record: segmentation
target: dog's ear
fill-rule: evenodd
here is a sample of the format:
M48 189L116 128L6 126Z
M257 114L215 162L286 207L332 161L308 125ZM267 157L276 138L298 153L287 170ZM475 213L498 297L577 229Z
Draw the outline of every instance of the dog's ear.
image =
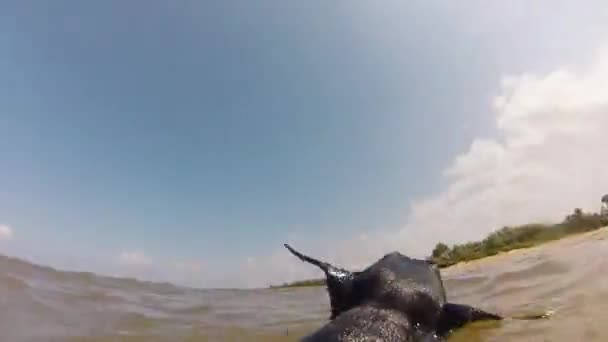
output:
M342 312L350 308L353 304L353 284L355 277L355 273L334 266L326 262L323 262L300 253L287 244L283 245L294 255L303 261L310 263L322 269L325 274L327 287L329 293L331 308L331 315L330 319L333 319Z

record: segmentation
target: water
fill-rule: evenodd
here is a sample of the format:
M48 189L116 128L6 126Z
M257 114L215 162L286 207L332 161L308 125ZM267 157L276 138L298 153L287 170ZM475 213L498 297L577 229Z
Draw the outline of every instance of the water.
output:
M67 273L32 265L15 259L0 257L0 341L294 341L323 324L329 315L327 294L324 288L306 288L275 290L200 290L179 288L171 285L139 282L134 280L100 277L87 273ZM449 301L470 304L509 316L554 310L555 314L550 319L537 321L510 320L472 325L455 333L449 341L608 341L608 330L604 327L608 314L608 228L567 239L533 249L518 251L442 271Z

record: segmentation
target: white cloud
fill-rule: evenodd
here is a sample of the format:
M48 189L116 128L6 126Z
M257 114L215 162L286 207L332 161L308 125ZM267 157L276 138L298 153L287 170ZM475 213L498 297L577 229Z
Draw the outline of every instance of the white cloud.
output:
M601 196L608 192L608 50L601 50L594 62L587 69L575 72L561 68L544 75L527 74L505 77L502 83L502 93L495 98L493 112L499 136L495 139L475 139L467 151L456 157L443 173L448 181L447 188L434 196L414 202L407 222L402 229L389 231L373 231L339 242L321 242L314 247L309 243L294 243L295 248L345 267L362 267L390 250L397 250L419 257L427 256L436 242L455 243L478 239L497 228L536 221L553 221L561 219L576 207L598 212ZM320 272L291 256L281 247L265 258L243 260L243 280L247 286L259 286L313 276L319 276Z
M194 261L179 261L174 263L174 265L175 269L179 271L186 272L198 273L204 270L205 266L202 262Z
M151 264L152 260L141 251L126 251L128 252L123 252L119 254L118 258L118 262L122 265L129 266L147 266Z
M603 49L591 67L577 74L562 68L543 76L528 74L515 77L506 77L503 82L503 93L494 100L496 124L500 137L494 140L475 139L468 151L457 157L445 174L449 181L447 189L435 197L417 202L413 207L411 220L401 233L405 239L409 231L427 232L419 235L419 246L407 245L416 254L427 252L438 239L450 242L459 242L482 237L490 231L502 226L538 221L552 221L560 219L577 207L595 211L599 209L600 197L608 191L608 154L606 148L608 123L608 51Z
M0 240L8 240L12 238L13 236L13 232L12 228L7 225L1 224L0 225Z

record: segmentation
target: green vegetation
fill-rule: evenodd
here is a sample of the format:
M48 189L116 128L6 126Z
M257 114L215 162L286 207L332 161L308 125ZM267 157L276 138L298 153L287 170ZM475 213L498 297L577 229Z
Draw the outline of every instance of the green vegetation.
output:
M594 213L584 213L581 209L577 208L560 223L552 224L530 224L513 227L505 227L488 235L484 240L477 242L470 242L450 247L444 243L440 242L434 248L428 260L433 262L441 268L450 266L459 263L483 258L512 250L530 247L565 237L574 234L592 231L608 225L608 216L604 216ZM311 279L270 287L277 288L303 287L310 286L325 286L325 279Z
M470 242L450 247L441 242L437 244L428 259L441 267L447 267L465 261L469 261L516 249L531 247L550 241L559 239L569 235L591 231L599 228L608 225L608 218L595 213L591 214L583 213L582 209L576 208L573 214L567 216L561 223L553 224L531 224L514 227L505 227L488 235L485 239L479 242Z
M285 283L281 285L271 285L270 288L276 288L274 289L283 288L301 287L320 286L324 286L326 283L325 279L309 279L311 280L294 281L296 282L289 283Z

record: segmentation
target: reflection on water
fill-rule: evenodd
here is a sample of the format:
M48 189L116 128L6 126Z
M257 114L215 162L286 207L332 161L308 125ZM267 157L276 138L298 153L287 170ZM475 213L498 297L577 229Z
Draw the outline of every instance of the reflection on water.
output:
M168 284L141 283L133 280L98 277L89 273L67 273L36 266L14 259L0 257L0 341L294 341L323 324L329 315L326 290L322 288L306 288L275 290L199 290L179 288ZM608 317L608 277L608 228L588 234L578 236L533 249L518 251L442 271L449 301L465 303L508 316L518 316L532 312L556 311L551 319L536 321L511 320L477 323L455 333L449 341L607 341L608 333L602 326Z

